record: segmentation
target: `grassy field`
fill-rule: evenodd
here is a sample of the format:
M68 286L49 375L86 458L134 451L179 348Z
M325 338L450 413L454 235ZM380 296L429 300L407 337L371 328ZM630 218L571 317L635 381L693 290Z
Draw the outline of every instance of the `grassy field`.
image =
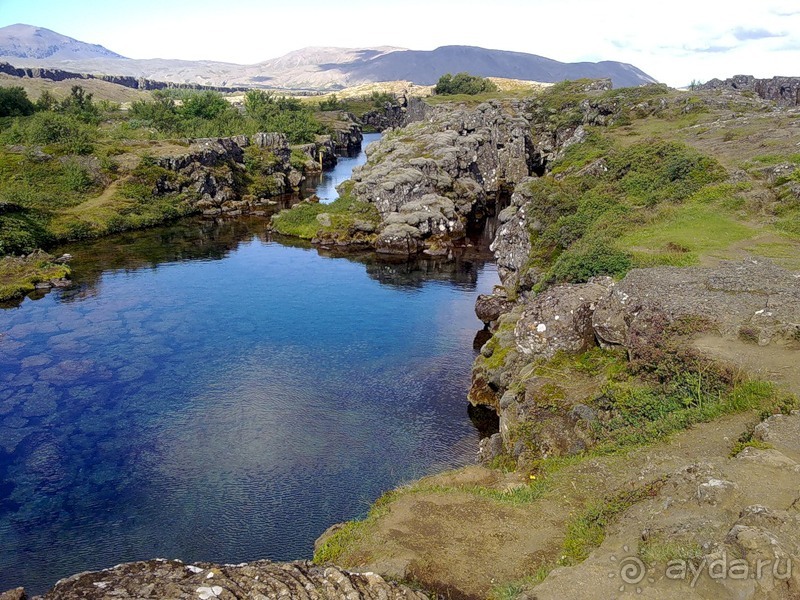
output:
M73 85L80 85L98 101L105 100L117 103L128 103L138 100L144 100L149 99L151 95L148 91L138 90L99 80L85 79L77 79L61 81L60 82L37 78L20 78L0 73L0 87L22 87L30 98L34 99L39 98L43 91L48 91L60 100L69 97Z

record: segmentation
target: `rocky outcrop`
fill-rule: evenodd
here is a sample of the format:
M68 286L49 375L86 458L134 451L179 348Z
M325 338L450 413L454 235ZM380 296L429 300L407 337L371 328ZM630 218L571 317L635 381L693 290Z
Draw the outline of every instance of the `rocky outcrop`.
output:
M603 396L604 379L576 373L568 386L552 377L546 365L560 356L575 356L597 346L623 349L629 360L658 367L674 351L674 336L691 336L699 332L710 332L722 338L762 346L778 344L795 347L800 339L800 273L790 272L762 259L737 262L725 262L716 267L634 269L618 283L604 276L583 284L558 285L533 295L523 296L510 311L499 317L495 334L484 346L473 368L473 378L469 398L472 403L494 407L500 418L500 434L505 452L519 458L524 452L540 456L578 453L593 443L589 424L596 419L610 418ZM686 352L697 365L700 358L685 343ZM519 445L519 432L526 431L526 445Z
M742 262L728 262L713 268L689 268L666 267L655 269L635 269L611 289L611 293L599 304L592 318L593 331L600 343L622 345L634 351L640 346L649 344L655 321L673 323L682 318L701 319L723 336L750 340L760 345L766 345L773 341L800 338L800 274L790 272L764 260L747 260Z
M354 122L354 116L344 113L333 130L331 137L336 154L350 155L354 155L361 151L363 139L362 127Z
M275 563L265 560L235 565L204 563L186 564L180 561L159 559L119 565L102 571L81 573L60 581L39 599L43 600L104 599L120 598L189 600L236 599L270 599L287 598L311 600L400 600L428 600L426 595L400 584L389 582L372 573L351 573L332 566L318 566L309 562ZM3 600L22 600L26 597L21 589L0 595Z
M431 253L445 252L464 238L468 223L478 221L493 210L501 194L510 192L518 182L529 175L534 162L530 125L519 113L522 105L508 107L495 103L484 103L473 109L448 105L427 109L426 119L399 130L392 130L380 142L370 147L368 163L353 172L352 194L357 199L375 204L383 221L377 250L397 253L424 251Z
M490 246L490 250L495 254L498 268L498 272L502 282L510 289L522 288L530 289L536 281L521 282L519 278L523 270L523 266L528 262L530 253L532 249L528 227L527 205L531 200L526 184L530 179L522 180L512 195L510 205L502 210L498 216L499 226L494 239Z
M388 129L405 127L411 123L424 120L431 110L430 106L420 97L403 94L398 96L396 102L388 102L381 108L366 112L361 118L362 125L381 132Z
M387 103L383 108L369 111L362 115L361 120L365 127L381 132L393 128L401 128L408 124L407 120L405 107L400 104L391 103Z
M293 166L291 160L292 151L284 134L276 133L258 133L252 136L238 136L227 138L193 139L186 153L159 157L153 160L156 165L177 175L173 177L162 177L157 182L155 192L159 194L181 193L187 196L193 207L208 215L224 214L235 215L254 210L265 203L270 197L296 190L305 178L304 173ZM309 156L307 168L313 170L318 164L315 157L321 152L336 161L334 144L328 136L321 136L317 142L298 148ZM261 180L256 194L248 194L246 177L257 177ZM251 161L249 172L245 153L251 146L258 160Z
M800 105L800 77L783 77L777 76L770 79L759 79L749 75L738 75L725 80L713 79L699 86L698 89L705 90L712 90L729 89L754 93L764 100L768 100L784 106L795 106Z
M333 168L337 162L337 153L338 149L337 144L330 136L317 136L315 142L296 146L296 150L305 155L310 170L322 171Z
M528 592L526 597L544 600L581 597L590 600L614 597L622 590L633 596L671 600L764 598L778 600L797 598L800 592L800 522L796 510L800 480L800 465L796 462L800 421L800 413L796 411L789 415L774 415L755 427L760 432L768 432L770 448L746 447L732 456L710 452L701 444L695 444L693 451L700 456L675 468L677 450L672 446L660 447L658 454L649 456L646 466L640 464L627 473L631 481L651 478L655 472L666 471L665 483L653 497L629 509L587 560L573 567L554 569L544 582Z
M476 316L487 326L491 326L497 322L501 316L507 313L513 308L514 304L508 297L504 289L500 288L496 289L493 294L482 294L477 297L475 307Z

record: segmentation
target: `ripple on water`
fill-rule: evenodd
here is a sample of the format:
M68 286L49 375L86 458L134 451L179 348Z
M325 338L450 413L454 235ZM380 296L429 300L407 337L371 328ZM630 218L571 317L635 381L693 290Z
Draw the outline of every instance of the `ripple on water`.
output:
M57 293L0 314L0 442L0 590L24 584L34 594L71 573L159 555L184 559L235 562L260 558L289 559L310 556L314 539L330 524L365 513L370 502L391 487L424 474L471 461L479 440L465 412L473 339L480 324L472 313L475 296L492 288L497 278L492 266L466 262L446 277L429 263L423 276L403 279L403 270L362 259L326 259L311 251L262 241L246 234L227 245L221 259L167 263L151 269L96 273L80 292ZM153 235L169 241L169 229Z

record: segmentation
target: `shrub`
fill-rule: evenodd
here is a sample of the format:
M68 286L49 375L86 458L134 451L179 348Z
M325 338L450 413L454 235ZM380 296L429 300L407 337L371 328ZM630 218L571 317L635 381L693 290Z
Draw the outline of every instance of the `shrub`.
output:
M319 106L319 110L324 111L330 111L345 110L345 103L341 101L337 98L336 94L332 94L329 98L324 99L320 101Z
M28 144L46 145L54 144L59 146L62 151L74 154L90 154L93 149L93 141L97 136L97 132L93 127L82 122L76 116L72 115L49 112L38 112L22 125L23 133L25 140Z
M44 245L50 240L50 236L35 213L16 207L0 204L0 255L11 254L27 254Z
M70 95L54 108L60 112L73 115L82 121L88 123L97 123L100 116L100 110L93 102L93 95L85 91L81 86L76 85L72 86Z
M458 94L475 95L484 93L497 91L497 86L488 79L471 75L465 72L454 75L448 74L441 76L434 89L434 94L439 95L453 95Z
M25 90L21 87L11 87L9 88L0 88L0 117L14 117L25 116L33 114L35 110L35 106L29 99Z
M369 100L375 108L383 108L387 104L392 104L392 105L397 103L397 98L394 94L387 92L383 92L373 91L369 99Z
M233 108L220 93L212 91L201 91L193 94L184 99L183 103L178 109L178 113L183 117L187 119L196 118L211 120L216 118L229 111L233 111Z
M622 276L632 267L632 257L627 253L619 251L610 246L603 243L597 243L584 250L570 250L560 255L554 264L550 272L550 279L560 282L578 283L587 281L592 277L600 275Z
M137 100L132 103L128 113L133 119L141 121L145 125L154 127L164 132L172 132L178 130L178 116L174 100L170 98L157 98L153 101L149 102L142 100Z

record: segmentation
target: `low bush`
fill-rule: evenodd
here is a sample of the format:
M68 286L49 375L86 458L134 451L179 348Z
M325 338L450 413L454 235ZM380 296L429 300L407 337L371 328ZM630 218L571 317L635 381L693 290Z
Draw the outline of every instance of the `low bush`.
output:
M434 94L439 95L455 95L459 94L474 95L496 91L497 87L491 80L477 76L473 76L465 72L462 72L455 75L450 74L446 74L440 77L434 89Z

